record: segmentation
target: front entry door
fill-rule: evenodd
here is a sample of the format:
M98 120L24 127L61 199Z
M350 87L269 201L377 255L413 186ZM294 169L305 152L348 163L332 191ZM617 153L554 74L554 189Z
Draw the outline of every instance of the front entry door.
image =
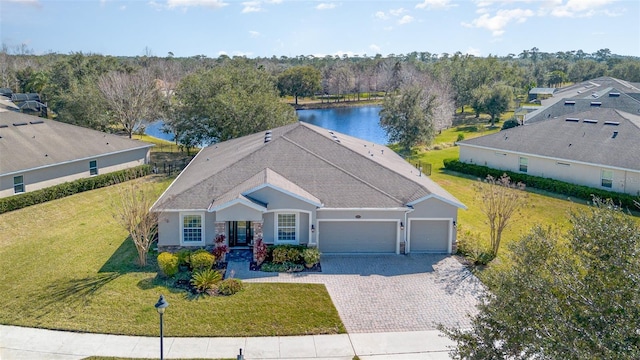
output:
M250 221L233 221L229 223L229 238L230 246L247 246L251 242L252 238L252 229Z

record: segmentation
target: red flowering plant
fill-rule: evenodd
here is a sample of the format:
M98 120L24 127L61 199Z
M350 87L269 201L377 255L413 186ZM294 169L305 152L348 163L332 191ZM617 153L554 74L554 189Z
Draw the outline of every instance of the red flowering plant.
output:
M253 249L254 261L255 259L257 265L259 266L260 265L266 260L268 252L267 249L267 245L264 243L262 238L258 238L254 243Z
M211 253L215 256L216 262L220 263L225 261L226 255L229 251L229 247L226 245L225 240L226 238L224 234L218 234L215 239L214 242L214 247Z

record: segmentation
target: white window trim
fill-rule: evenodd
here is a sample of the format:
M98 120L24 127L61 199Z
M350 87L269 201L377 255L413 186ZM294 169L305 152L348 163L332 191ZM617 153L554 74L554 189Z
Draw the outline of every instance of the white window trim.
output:
M21 194L26 192L26 188L24 182L24 175L17 175L13 177L13 186L14 194ZM15 178L17 177L22 177L22 182L18 184L15 183ZM16 192L16 185L21 185L22 187L22 191L18 192Z
M603 188L608 189L612 189L613 187L614 176L614 172L613 170L605 169L601 169L601 177L600 186ZM611 182L611 186L604 186L603 183L604 180L607 180ZM605 178L604 175L605 172L610 172L611 174L611 178Z
M274 212L274 244L299 244L300 238L300 224L299 226L300 218L300 213L291 211L280 211L278 212ZM295 240L289 240L285 241L279 240L278 235L278 216L281 215L286 215L284 214L295 215Z
M528 159L529 158L520 156L519 159L519 164L518 168L519 172L526 173L528 172ZM523 159L526 164L524 164L525 169L523 170L522 171L523 163L522 165Z
M99 169L97 160L90 160L89 163L89 170L90 176L95 176L99 175ZM95 162L96 166L95 167L95 174L92 174L92 170L94 169L91 165L92 162Z
M205 212L184 212L180 214L180 246L205 246ZM184 216L192 216L196 215L201 217L201 241L198 242L192 241L185 243L184 240Z

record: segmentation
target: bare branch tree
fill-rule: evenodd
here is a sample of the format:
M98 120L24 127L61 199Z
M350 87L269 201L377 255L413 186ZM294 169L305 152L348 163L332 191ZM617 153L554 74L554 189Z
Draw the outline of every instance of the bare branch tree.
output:
M141 69L138 73L132 74L117 72L110 72L100 77L98 81L98 87L105 100L111 114L118 124L122 125L130 138L132 137L132 133L140 127L143 123L154 121L159 112L159 93L154 80L149 71Z
M151 188L142 186L139 182L130 182L118 186L118 194L113 199L114 211L113 215L115 219L129 234L135 245L138 255L138 262L141 267L147 266L147 255L151 245L155 239L157 234L158 213L149 211L154 202L155 198Z
M521 183L512 183L510 178L504 173L500 178L496 179L489 174L484 182L476 184L476 189L480 202L480 209L487 217L490 228L490 242L493 256L497 256L503 231L507 228L514 219L514 215L518 214L519 210L525 205L526 193L518 190L524 190L525 185Z

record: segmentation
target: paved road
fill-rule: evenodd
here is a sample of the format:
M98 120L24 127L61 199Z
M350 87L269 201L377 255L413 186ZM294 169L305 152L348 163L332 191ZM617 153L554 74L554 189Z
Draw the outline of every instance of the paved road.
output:
M307 272L292 274L280 274L249 271L246 262L231 263L229 270L234 271L235 277L252 282L297 282L325 284L346 328L349 333L400 332L434 330L439 323L446 326L469 327L469 320L466 314L475 314L477 301L484 290L480 281L452 256L425 254L407 255L369 255L323 256L321 261L322 273Z

